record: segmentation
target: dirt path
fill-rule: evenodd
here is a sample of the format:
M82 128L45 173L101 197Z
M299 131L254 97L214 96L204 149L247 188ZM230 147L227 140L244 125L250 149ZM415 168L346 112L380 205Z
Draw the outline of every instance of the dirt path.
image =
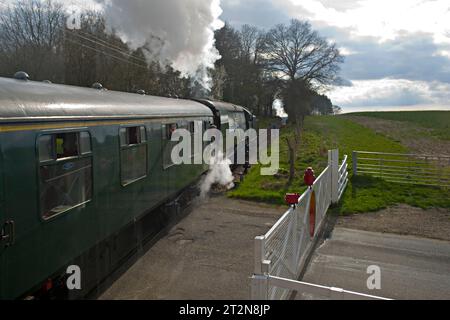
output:
M373 118L374 117L352 116L345 116L345 118L364 126L378 133L386 136L395 141L399 142L406 147L412 152L420 154L441 155L450 154L450 141L438 139L430 136L430 130L426 128L418 126L412 123Z
M340 217L337 223L338 227L374 232L389 233L394 234L415 236L432 239L436 239L450 241L450 210L446 209L433 209L425 210L405 205L400 205L374 213L367 213L355 215Z

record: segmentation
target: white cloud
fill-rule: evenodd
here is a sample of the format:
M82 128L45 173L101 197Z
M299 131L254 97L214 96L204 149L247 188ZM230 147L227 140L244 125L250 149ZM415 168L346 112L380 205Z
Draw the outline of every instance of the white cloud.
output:
M346 0L336 5L338 1L326 0L272 0L293 18L311 21L314 27L325 31L329 38L337 40L343 55L348 57L343 67L344 75L354 86L336 87L328 94L335 104L342 106L346 110L363 109L382 110L402 108L431 109L450 109L450 61L450 20L450 0Z
M444 57L448 57L450 60L450 50L441 50L437 52L439 53L438 54Z
M368 80L352 81L353 86L349 87L336 87L328 93L334 104L341 106L346 111L354 110L356 108L365 109L382 110L402 108L426 109L433 108L441 108L450 109L450 83L434 82L414 81L402 79L380 79L378 80Z
M358 52L346 47L340 47L339 50L341 54L341 55L346 56L348 56L353 55L358 53Z
M381 41L392 40L404 32L414 33L421 32L432 34L436 43L450 43L450 2L445 0L368 0L354 1L354 6L347 4L345 9L338 10L328 5L324 4L325 0L273 0L283 4L288 12L300 19L305 19L305 13L307 18L313 21L320 22L324 22L328 25L340 28L347 28L351 29L354 36L372 36L377 38Z

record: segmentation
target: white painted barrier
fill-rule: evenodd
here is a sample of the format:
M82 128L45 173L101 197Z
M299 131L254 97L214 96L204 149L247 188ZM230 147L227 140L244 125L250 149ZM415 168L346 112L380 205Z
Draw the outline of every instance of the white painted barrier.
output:
M339 150L331 150L329 154L329 165L316 180L312 188L307 190L300 198L297 207L289 209L267 234L255 239L255 268L252 280L252 298L258 300L280 300L288 298L293 289L291 285L279 285L284 283L289 284L293 281L297 280L307 261L317 236L322 228L329 208L332 204L338 203L345 191L348 181L348 172L347 155L339 166ZM270 279L277 279L276 286Z

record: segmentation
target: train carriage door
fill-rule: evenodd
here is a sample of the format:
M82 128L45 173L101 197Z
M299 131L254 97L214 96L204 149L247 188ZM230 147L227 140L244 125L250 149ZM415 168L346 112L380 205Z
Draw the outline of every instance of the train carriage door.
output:
M163 124L162 125L162 151L163 173L163 179L162 183L166 191L166 196L170 196L175 190L174 185L172 180L176 178L173 172L174 166L172 160L171 155L173 144L172 140L171 142L173 132L179 128L176 122L172 122Z
M1 139L0 137L0 300L5 297L4 286L5 280L7 276L5 268L4 259L6 247L5 243L7 234L6 236L7 231L5 218L5 195L4 176L3 159Z

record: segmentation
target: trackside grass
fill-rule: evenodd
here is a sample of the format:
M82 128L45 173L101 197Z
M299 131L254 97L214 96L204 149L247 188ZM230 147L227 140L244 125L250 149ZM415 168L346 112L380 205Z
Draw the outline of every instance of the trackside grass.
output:
M339 147L341 156L349 155L349 165L351 169L352 151L356 150L400 153L409 152L404 146L388 138L369 129L344 118L328 116L307 117L299 151L297 155L296 168L297 173L295 181L291 186L287 187L289 165L288 160L288 150L285 138L293 135L293 128L289 127L281 131L280 150L280 173L275 176L261 176L259 165L253 168L238 188L229 193L230 197L259 201L276 204L284 204L284 194L290 192L297 192L301 193L306 189L303 185L303 172L307 167L312 166L316 172L316 177L327 165L327 151ZM450 191L441 189L389 183L383 180L366 177L356 177L351 179L346 193L341 203L336 209L339 213L344 214L360 213L380 210L396 204L406 204L422 208L437 207L450 208Z

